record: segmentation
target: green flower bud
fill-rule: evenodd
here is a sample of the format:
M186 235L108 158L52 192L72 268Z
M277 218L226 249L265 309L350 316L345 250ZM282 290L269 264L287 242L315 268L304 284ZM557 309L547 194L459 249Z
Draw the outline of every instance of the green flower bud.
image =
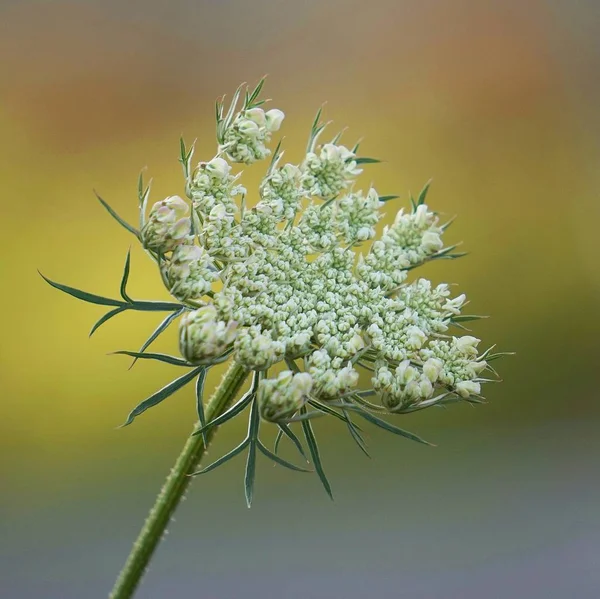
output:
M312 377L307 372L295 373L288 371L283 371L274 379L264 379L258 384L257 399L259 403L259 408L262 418L268 421L276 421L293 416L305 403L312 389L313 383Z
M183 199L177 196L171 196L160 202L155 203L151 209L146 223L141 231L144 247L148 249L163 253L174 250L179 245L190 240L191 223L190 218L185 216L189 211L189 206Z
M217 312L214 306L208 305L195 311L186 312L181 319L179 331L180 337L179 343L181 353L188 362L195 364L209 363L215 358L219 357L232 343L235 339L237 334L237 323L233 321L226 322L217 320Z

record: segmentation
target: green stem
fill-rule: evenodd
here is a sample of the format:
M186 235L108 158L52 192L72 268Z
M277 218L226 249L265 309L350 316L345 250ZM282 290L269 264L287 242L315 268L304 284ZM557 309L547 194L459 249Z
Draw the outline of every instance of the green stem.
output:
M128 599L133 596L149 563L192 479L191 474L196 471L206 449L202 435L190 436L161 490L151 510L108 599ZM223 413L241 388L249 372L234 361L219 386L207 404L205 410L206 421L209 422ZM217 427L213 427L206 432L207 444L212 439Z

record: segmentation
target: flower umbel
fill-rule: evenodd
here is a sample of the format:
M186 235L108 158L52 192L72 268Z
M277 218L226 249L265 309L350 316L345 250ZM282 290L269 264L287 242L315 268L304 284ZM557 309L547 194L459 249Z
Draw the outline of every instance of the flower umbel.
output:
M494 373L490 363L502 354L478 350L479 338L461 334L465 323L480 317L462 314L467 299L464 294L453 296L448 284L412 277L412 270L429 261L462 256L442 240L447 227L426 202L429 183L408 208L395 209L395 219L377 237L377 225L397 196L380 196L374 187L360 188L361 166L379 161L358 155L358 144L350 149L340 143L340 134L325 143L318 142L325 129L318 113L311 130L306 154L300 164L282 163L281 143L273 151L269 147L285 116L280 109L265 110L261 80L254 90L238 88L227 110L222 99L216 104L217 154L192 166L194 150L181 141L180 161L183 167L186 200L173 195L146 208L150 190L139 183L140 231L125 222L102 200L105 207L129 231L135 235L158 266L162 280L175 302L134 301L127 293L130 261L128 256L121 285L121 300L109 299L51 282L53 286L86 301L112 307L93 329L126 310L165 311L168 315L138 352L122 352L137 358L160 360L190 370L133 409L126 423L197 378L199 426L195 433L207 442L207 433L233 418L249 411L248 435L242 444L200 472L211 470L247 449L246 498L252 500L256 449L278 464L297 470L303 470L277 455L280 440L286 436L304 457L305 448L293 430L303 433L308 456L326 490L331 494L312 426L314 417L330 415L345 423L354 441L366 452L364 441L354 419L358 417L407 439L425 441L382 418L455 402L482 403L482 385L490 380L483 373ZM231 360L241 381L251 372L254 384L238 402L227 408L231 395L212 419L205 422L202 388L209 367ZM180 357L147 352L149 346L178 317ZM263 160L272 156L256 193L252 195L242 185L243 168ZM274 451L267 450L258 436L261 421L277 427L278 435Z

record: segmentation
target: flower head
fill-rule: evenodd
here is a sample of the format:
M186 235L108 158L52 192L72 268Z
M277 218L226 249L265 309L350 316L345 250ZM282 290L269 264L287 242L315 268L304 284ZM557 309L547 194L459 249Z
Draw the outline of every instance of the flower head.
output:
M247 438L233 453L250 446L283 465L291 465L266 449L259 439L260 418L278 424L279 430L303 452L303 447L290 428L298 420L324 488L330 489L321 464L310 419L327 414L342 420L363 452L365 444L353 419L359 417L406 438L423 440L381 419L382 414L399 414L460 401L480 404L485 371L494 372L488 362L501 355L479 350L479 338L457 334L463 323L478 317L461 313L467 302L464 294L452 295L450 285L413 276L413 270L431 260L460 257L442 241L447 226L426 203L428 184L408 208L395 209L394 221L377 234L378 224L389 201L398 196L380 196L374 187L359 188L360 165L375 162L340 144L340 136L320 145L316 142L325 128L318 113L311 130L306 154L299 164L280 164L283 153L279 144L255 194L240 185L241 165L250 165L271 155L270 143L285 117L279 108L265 111L261 81L254 90L238 88L227 111L222 101L217 101L217 155L192 167L192 153L180 142L187 200L173 195L153 205L146 220L145 209L149 191L140 186L141 228L139 232L126 224L157 263L162 280L177 302L136 302L127 295L128 257L121 287L123 302L100 297L104 304L115 307L96 326L127 309L172 311L146 343L145 349L178 315L181 358L150 353L153 358L194 369L151 398L151 405L197 375L199 395L208 367L232 359L239 377L253 371L253 387L215 422L222 423L251 405ZM135 409L130 419L147 409L147 402ZM98 296L83 294L81 299L98 303ZM197 403L202 421L202 402Z

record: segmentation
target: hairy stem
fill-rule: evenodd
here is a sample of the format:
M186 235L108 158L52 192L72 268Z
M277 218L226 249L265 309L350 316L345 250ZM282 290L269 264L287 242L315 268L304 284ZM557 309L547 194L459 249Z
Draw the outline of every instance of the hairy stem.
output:
M128 599L133 596L155 551L158 546L173 515L192 480L190 474L197 470L198 465L206 450L202 435L190 436L162 488L152 508L108 599ZM219 386L207 404L205 410L206 421L209 422L223 413L241 388L249 372L234 361ZM207 444L212 439L217 427L212 427L206 433Z

